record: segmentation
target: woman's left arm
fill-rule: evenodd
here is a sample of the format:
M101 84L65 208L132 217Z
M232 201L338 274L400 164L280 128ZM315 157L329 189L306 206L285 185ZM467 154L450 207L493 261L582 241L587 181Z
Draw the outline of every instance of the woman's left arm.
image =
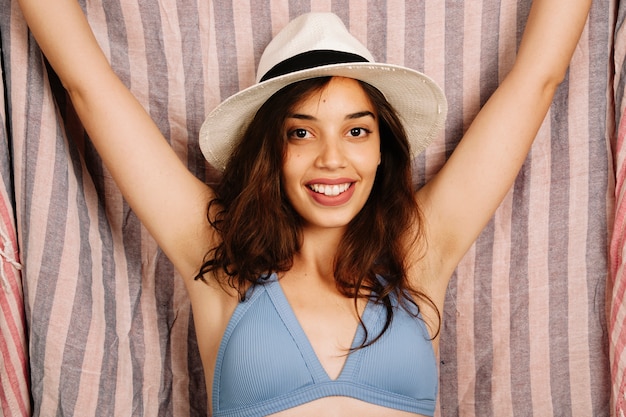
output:
M478 114L450 158L435 177L416 193L416 199L423 208L426 218L426 230L429 251L434 251L437 268L443 284L447 285L447 279L442 278L450 273L481 232L512 185L525 159L551 104L556 89L564 78L570 61L584 27L590 7L591 0L535 0L532 5L517 57L512 69Z

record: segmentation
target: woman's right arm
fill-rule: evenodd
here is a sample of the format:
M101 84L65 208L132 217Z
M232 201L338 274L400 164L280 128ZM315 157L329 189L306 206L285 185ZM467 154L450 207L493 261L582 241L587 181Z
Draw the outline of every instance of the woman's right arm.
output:
M206 210L213 193L208 187L191 174L174 152L142 106L114 73L98 44L79 4L74 0L19 0L25 18L35 38L69 94L78 115L98 152L131 207L189 284L208 249L215 244L215 233L207 223Z

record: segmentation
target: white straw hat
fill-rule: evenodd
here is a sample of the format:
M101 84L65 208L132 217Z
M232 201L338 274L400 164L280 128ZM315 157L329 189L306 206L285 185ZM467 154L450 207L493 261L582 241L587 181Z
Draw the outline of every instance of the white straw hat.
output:
M415 70L391 64L375 63L372 55L359 41L350 34L339 17L331 13L308 13L295 18L276 35L266 48L259 62L256 84L226 99L209 114L201 127L199 139L200 147L207 161L218 170L224 169L233 149L243 135L257 111L267 99L282 88L294 82L318 77L337 76L352 78L366 82L381 91L397 112L406 131L411 148L412 156L416 156L424 150L443 126L447 111L447 102L441 89L427 76Z

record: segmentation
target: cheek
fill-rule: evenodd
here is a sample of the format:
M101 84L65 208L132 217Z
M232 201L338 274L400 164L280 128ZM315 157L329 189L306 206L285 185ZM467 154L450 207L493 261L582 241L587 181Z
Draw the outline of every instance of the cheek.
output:
M376 172L382 160L382 156L379 148L374 148L359 155L358 160L355 160L355 165L366 169L370 172Z
M300 162L300 155L291 153L287 153L287 154L283 163L281 176L282 178L283 188L289 196L290 190L292 190L298 186L302 174L300 168L302 165Z

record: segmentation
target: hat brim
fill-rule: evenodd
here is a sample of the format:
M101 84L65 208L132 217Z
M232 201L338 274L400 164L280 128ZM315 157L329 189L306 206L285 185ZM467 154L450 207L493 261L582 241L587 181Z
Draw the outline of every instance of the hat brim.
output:
M395 109L406 131L413 158L421 153L432 141L443 126L447 112L447 104L444 94L434 81L422 73L408 68L394 65L366 62L362 63L334 64L298 71L267 80L247 88L226 99L207 116L200 130L199 143L204 156L213 167L221 171L225 168L233 149L241 139L257 111L271 96L284 87L295 82L318 77L337 76L356 79L367 83L377 88Z

